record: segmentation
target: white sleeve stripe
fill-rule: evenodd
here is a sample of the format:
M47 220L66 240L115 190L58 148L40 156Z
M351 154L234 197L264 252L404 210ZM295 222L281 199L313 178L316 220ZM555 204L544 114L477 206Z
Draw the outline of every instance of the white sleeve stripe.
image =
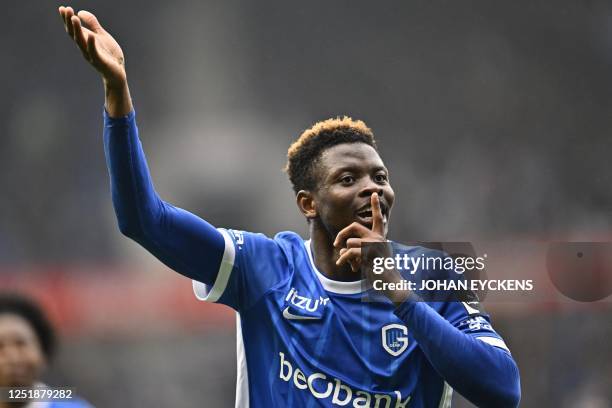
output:
M498 338L485 336L483 337L477 337L477 339L496 347L501 348L509 352L510 352L504 341Z
M227 286L235 261L235 250L233 242L227 231L221 229L217 230L223 235L225 246L223 256L215 282L211 288L203 283L195 280L191 281L195 295L199 300L211 302L216 302L223 294Z
M438 408L450 408L451 406L453 390L453 388L446 382L445 381L443 390Z

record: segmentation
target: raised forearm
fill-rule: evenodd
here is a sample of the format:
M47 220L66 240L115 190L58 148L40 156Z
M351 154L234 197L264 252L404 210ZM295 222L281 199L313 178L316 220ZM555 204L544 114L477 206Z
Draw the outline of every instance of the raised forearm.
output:
M132 111L113 119L106 113L104 132L104 143L108 169L111 181L112 200L121 232L139 243L169 267L190 278L211 285L215 281L225 246L224 238L212 225L192 214L162 201L155 191L138 134L135 118L135 113Z
M138 136L138 132L134 117L135 113L119 114L117 118L112 118L107 106L104 124L104 144L107 163L110 178L113 203L121 232L133 238L143 233L143 227L154 222L160 218L160 201L153 187L142 148Z
M120 230L126 235L137 241L170 267L185 275L211 285L215 280L225 245L223 236L214 227L192 214L163 202L155 192L140 141L128 85L123 51L116 40L102 26L94 14L81 10L76 15L72 7L60 6L58 10L67 33L78 47L84 58L101 76L105 91L104 145L111 184L112 198Z
M445 381L470 401L480 407L513 408L518 406L520 398L520 380L517 366L511 357L504 351L464 333L452 325L424 302L408 301L396 309L395 313L408 327L429 361Z

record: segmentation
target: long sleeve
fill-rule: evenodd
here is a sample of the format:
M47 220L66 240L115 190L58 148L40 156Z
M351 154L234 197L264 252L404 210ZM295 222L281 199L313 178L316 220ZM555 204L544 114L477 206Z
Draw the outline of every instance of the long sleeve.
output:
M395 313L407 326L430 362L448 384L473 403L480 407L517 407L520 399L520 382L518 368L508 352L461 331L446 320L425 302L408 300L395 309Z
M193 214L164 202L155 191L147 165L146 160L138 135L134 110L123 118L111 118L104 111L104 146L111 187L113 205L121 232L137 242L172 269L192 279L212 285L216 278L223 255L225 246L223 235L211 225Z

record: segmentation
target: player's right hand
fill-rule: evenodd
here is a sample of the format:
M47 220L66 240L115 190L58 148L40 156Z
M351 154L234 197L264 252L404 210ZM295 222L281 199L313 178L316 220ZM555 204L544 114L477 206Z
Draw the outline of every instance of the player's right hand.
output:
M106 85L112 87L122 87L126 80L125 59L120 46L115 40L100 24L97 19L92 13L82 10L75 15L74 10L70 7L60 6L59 11L63 21L65 29L68 34L74 41L81 51L85 59L101 74Z

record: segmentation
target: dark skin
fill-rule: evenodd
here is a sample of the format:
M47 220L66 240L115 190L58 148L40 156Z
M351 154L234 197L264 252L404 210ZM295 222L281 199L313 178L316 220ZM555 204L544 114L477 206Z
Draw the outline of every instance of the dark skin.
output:
M388 229L388 223L395 196L389 181L388 171L378 153L374 148L364 143L352 143L333 146L322 152L319 162L317 177L319 181L317 188L313 191L300 190L296 198L298 206L309 222L309 229L315 266L331 279L342 281L354 281L360 279L361 249L362 242L385 242ZM399 304L408 297L408 292L394 291L384 294L394 303ZM394 270L381 276L386 282L396 282L401 278Z
M35 383L46 365L46 359L35 331L29 322L21 316L3 312L0 316L0 387L30 387ZM27 402L0 402L0 408L7 407L18 407L25 406Z
M361 242L366 241L386 241L387 226L394 197L393 189L389 186L387 171L377 151L365 143L353 143L334 146L325 150L320 157L317 176L320 182L314 191L300 191L297 195L297 205L309 221L315 265L331 279L349 281L358 279L361 260ZM84 58L101 75L105 90L105 107L110 117L116 118L127 115L133 108L127 81L124 53L118 43L103 27L92 13L82 10L77 13L70 7L61 6L58 10L66 31L80 50ZM396 291L384 294L396 304L406 299L407 293ZM401 278L394 270L379 277L388 282L395 282ZM371 213L367 216L358 214L365 206L369 206Z

